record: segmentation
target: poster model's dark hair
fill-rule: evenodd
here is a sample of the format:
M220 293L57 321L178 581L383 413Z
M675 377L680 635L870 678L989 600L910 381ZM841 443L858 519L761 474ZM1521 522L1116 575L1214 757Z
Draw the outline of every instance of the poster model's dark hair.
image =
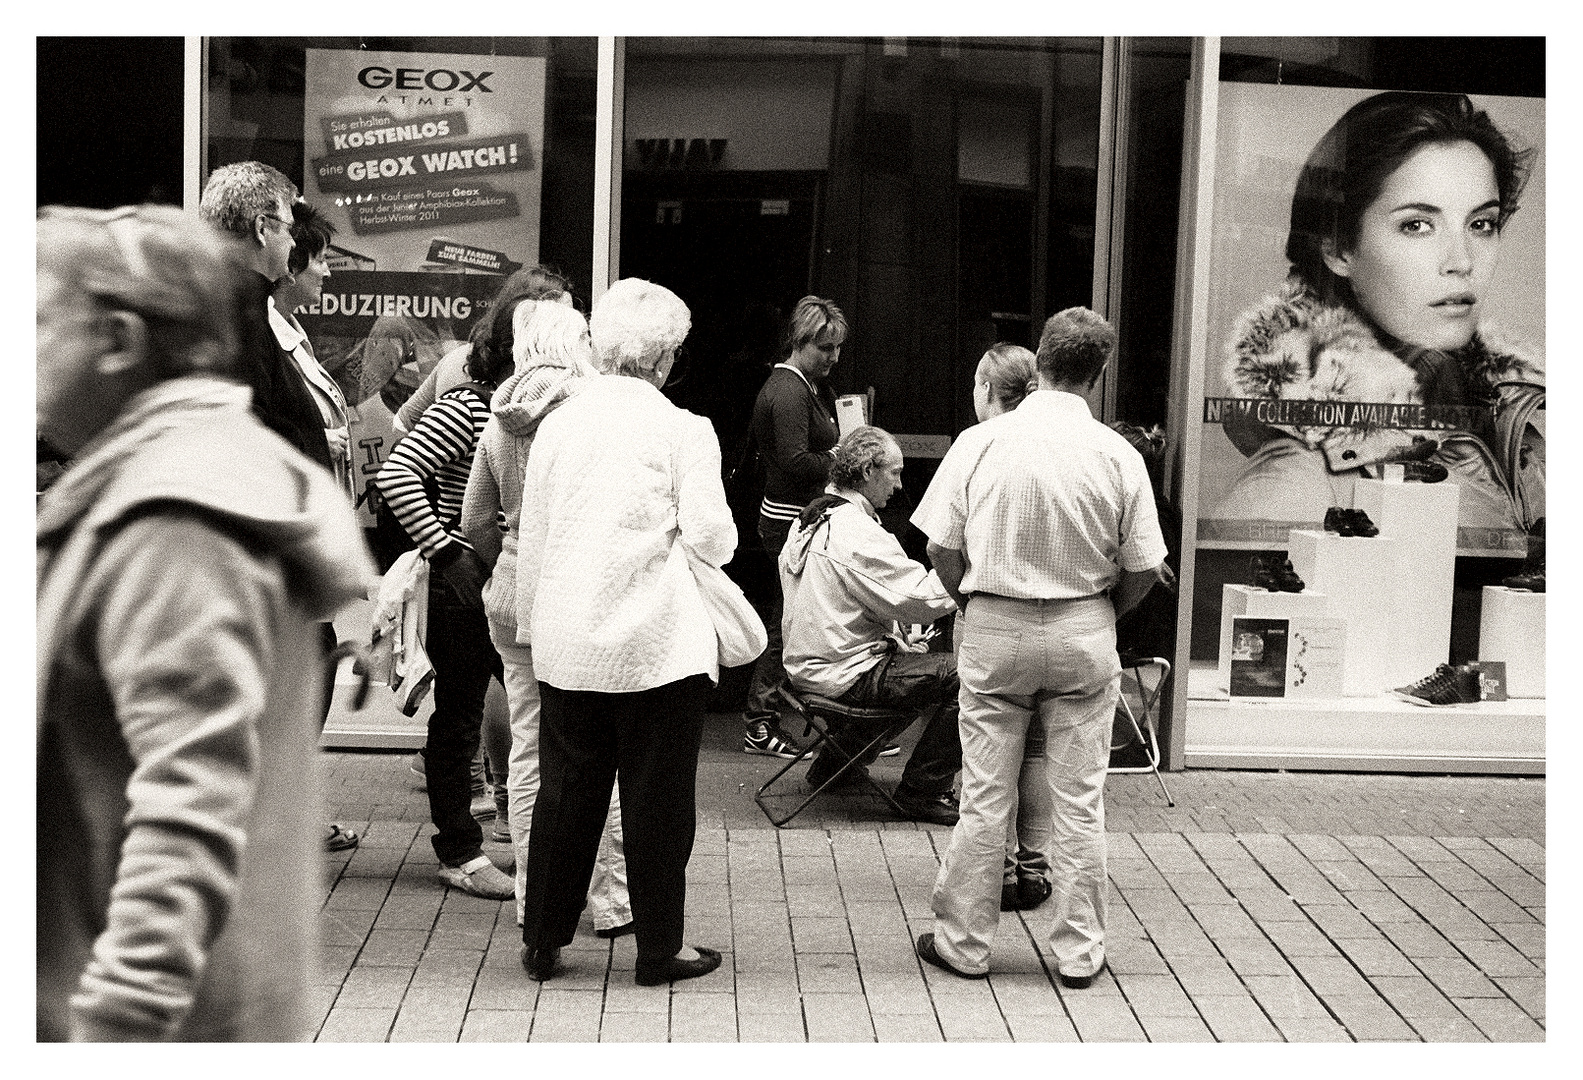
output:
M1286 251L1292 272L1313 293L1325 301L1356 307L1349 282L1331 272L1324 259L1327 244L1333 252L1348 252L1356 245L1361 217L1392 175L1412 155L1426 145L1469 142L1491 161L1500 201L1500 222L1502 226L1518 208L1518 199L1527 179L1531 151L1515 149L1484 111L1476 108L1466 95L1391 91L1371 96L1350 107L1323 136L1305 161L1294 192Z

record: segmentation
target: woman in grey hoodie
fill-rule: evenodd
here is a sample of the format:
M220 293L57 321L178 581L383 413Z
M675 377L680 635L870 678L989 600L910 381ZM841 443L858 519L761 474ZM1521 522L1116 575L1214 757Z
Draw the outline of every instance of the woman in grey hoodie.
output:
M478 443L463 505L461 528L492 573L483 595L491 638L503 661L512 735L508 785L510 830L516 855L517 924L523 923L524 878L534 805L539 786L539 697L530 644L519 644L516 586L518 529L526 466L534 435L545 417L595 376L586 318L572 307L550 301L520 303L513 316L515 373L499 386L492 400L492 414ZM632 924L621 835L619 795L614 794L590 892L593 922L598 935L611 938L630 931Z

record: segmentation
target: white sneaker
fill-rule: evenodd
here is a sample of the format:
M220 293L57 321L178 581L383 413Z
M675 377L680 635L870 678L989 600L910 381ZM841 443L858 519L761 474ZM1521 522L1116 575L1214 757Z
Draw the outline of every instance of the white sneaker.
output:
M506 900L514 897L514 881L495 867L487 856L481 855L461 866L457 867L440 866L439 877L445 884L474 896L492 900Z

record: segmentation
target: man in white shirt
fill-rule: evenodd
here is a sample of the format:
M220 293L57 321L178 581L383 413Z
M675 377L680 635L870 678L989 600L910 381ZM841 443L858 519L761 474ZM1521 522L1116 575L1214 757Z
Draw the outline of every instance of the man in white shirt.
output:
M1103 791L1120 670L1115 643L1115 617L1139 603L1156 581L1166 553L1144 461L1125 439L1092 418L1085 400L1115 349L1115 332L1103 318L1083 307L1052 315L1042 334L1037 356L1040 386L1016 410L967 429L950 449L911 521L929 537L928 552L944 585L964 608L960 657L963 788L961 814L934 888L935 932L917 939L919 957L967 979L986 976L998 915L1007 821L1015 806L1025 733L1036 709L1046 732L1046 774L1053 800L1050 862L1056 903L1046 941L1063 987L1087 988L1104 964L1106 878Z
M909 651L895 625L929 624L957 608L936 574L906 556L897 538L880 525L876 512L900 486L903 457L894 438L875 426L855 428L835 449L826 493L802 509L779 556L779 571L784 596L783 663L794 688L861 707L911 708L929 716L893 796L909 819L948 826L957 823L954 777L961 764L961 746L957 732L958 690L954 659L950 654ZM808 782L818 788L876 733L838 727L831 736L848 756L824 749L809 768Z

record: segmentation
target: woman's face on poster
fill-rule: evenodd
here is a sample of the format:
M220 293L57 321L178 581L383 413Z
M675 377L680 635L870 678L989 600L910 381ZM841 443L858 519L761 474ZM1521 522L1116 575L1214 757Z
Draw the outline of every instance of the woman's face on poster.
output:
M1387 333L1404 342L1424 348L1455 349L1466 345L1475 331L1500 244L1499 195L1492 164L1482 151L1469 142L1424 145L1407 158L1387 179L1379 194L1361 215L1356 243L1351 251L1325 253L1326 263L1335 275L1349 279L1358 304Z

